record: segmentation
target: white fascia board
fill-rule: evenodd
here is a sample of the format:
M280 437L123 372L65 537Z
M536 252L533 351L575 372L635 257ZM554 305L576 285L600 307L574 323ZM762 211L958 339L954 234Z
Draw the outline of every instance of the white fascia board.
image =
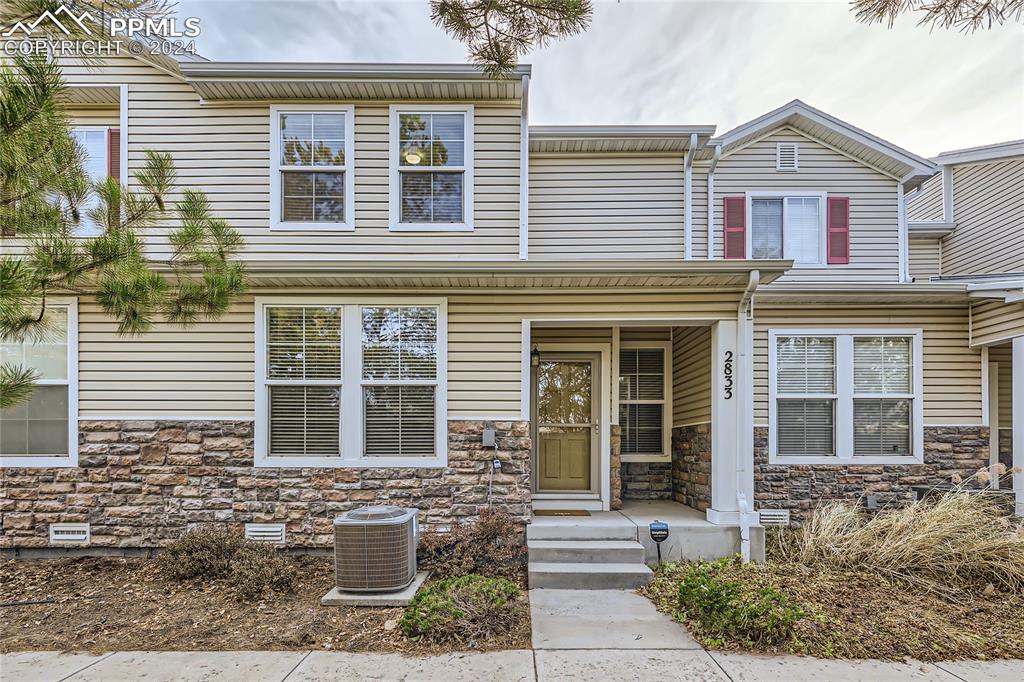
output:
M936 239L944 237L951 233L956 228L956 223L940 221L913 221L908 223L908 233L911 240L922 239Z
M189 78L206 79L213 78L236 79L283 79L326 78L342 80L349 79L359 80L372 79L405 80L484 80L491 79L480 67L464 64L419 64L397 63L391 64L267 62L189 62L180 64L181 72ZM518 78L531 73L531 65L519 65L511 72L511 77Z
M1024 155L1024 140L1016 140L1007 142L984 146L950 151L941 153L932 160L939 165L952 165L993 160Z

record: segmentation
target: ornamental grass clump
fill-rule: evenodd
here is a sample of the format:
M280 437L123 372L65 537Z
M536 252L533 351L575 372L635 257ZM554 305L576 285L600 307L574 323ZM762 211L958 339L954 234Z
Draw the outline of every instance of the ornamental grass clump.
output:
M1024 595L1024 528L1007 516L1001 503L992 495L977 492L968 494L958 487L949 492L925 498L898 509L872 514L852 504L837 503L819 507L801 527L777 535L775 558L808 566L839 570L868 571L894 582L907 584L951 598L965 597L975 591L994 589Z

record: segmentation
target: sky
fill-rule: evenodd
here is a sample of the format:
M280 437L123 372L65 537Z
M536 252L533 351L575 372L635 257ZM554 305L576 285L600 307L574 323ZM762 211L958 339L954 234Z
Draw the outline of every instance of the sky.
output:
M893 28L858 23L845 0L731 2L596 0L593 21L586 33L551 44L522 58L534 67L530 93L530 124L716 124L719 134L796 98L920 155L1024 138L1024 25L1016 23L969 34L917 26L914 18L903 19ZM430 22L428 0L179 0L177 15L200 17L202 32L196 43L201 54L212 60L456 63L466 61L466 50Z

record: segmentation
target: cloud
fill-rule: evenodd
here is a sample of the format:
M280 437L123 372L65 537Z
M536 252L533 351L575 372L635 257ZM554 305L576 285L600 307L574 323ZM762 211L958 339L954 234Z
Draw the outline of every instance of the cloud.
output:
M900 21L895 28L857 23L844 0L829 2L597 2L592 28L582 35L557 42L525 59L535 67L531 93L531 123L716 123L723 132L796 97L921 155L933 155L941 151L1024 137L1024 26L1015 24L969 34L917 27L913 18ZM428 0L356 2L182 0L178 13L202 18L201 52L214 59L275 61L458 62L465 59L465 49L430 23Z

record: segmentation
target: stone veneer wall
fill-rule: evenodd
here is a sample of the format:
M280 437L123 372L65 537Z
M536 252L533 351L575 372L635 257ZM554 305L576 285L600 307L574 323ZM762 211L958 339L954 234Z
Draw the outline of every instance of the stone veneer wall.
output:
M999 462L1005 465L1007 469L1012 468L1013 464L1013 432L1012 428L999 428L999 449L998 458Z
M673 500L704 512L711 505L711 423L704 423L672 429L673 464L672 473Z
M612 425L610 431L610 477L609 481L610 495L610 508L613 510L618 510L622 508L622 497L623 489L621 457L621 425Z
M631 500L672 499L672 462L628 462L623 464L621 468L622 476L622 499Z
M488 482L494 450L481 445L484 426L496 428L501 471L493 474L494 507L526 521L530 519L530 433L528 422L449 421L447 468L254 468L253 463L253 423L245 421L80 421L79 467L73 468L11 468L0 470L0 549L47 547L50 522L90 522L92 548L144 548L165 545L189 529L200 526L240 527L247 522L286 522L286 543L293 547L330 547L333 542L332 520L337 514L366 504L387 503L420 508L420 522L428 527L446 525L457 519L472 519L487 506Z
M966 426L948 427L924 426L924 463L907 465L772 465L768 463L768 427L754 427L755 466L755 495L757 508L789 509L795 521L806 517L813 508L821 503L839 500L856 501L873 494L879 507L909 502L916 498L912 487L950 483L954 474L966 479L989 464L989 428L984 426Z

